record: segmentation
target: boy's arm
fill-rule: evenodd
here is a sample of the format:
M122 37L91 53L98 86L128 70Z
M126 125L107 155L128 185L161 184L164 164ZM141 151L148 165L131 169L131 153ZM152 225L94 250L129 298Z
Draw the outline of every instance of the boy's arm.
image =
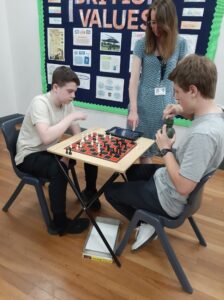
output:
M180 174L180 166L177 161L173 153L171 152L167 152L167 153L164 157L163 155L164 162L167 169L169 175L175 187L177 192L182 195L188 195L193 191L197 184L197 182L191 180L186 178ZM160 129L157 131L156 138L156 142L160 150L163 149L171 149L175 141L175 136L171 139L169 139L166 133L166 125L164 125L162 129L162 133Z
M36 128L39 136L43 144L46 145L50 144L56 140L61 137L68 128L71 125L72 121L79 120L84 120L86 117L84 113L82 112L72 112L55 125L51 126L47 123L40 122L36 123ZM73 129L78 131L78 126L77 129Z
M179 104L171 104L167 105L163 112L163 118L165 119L169 118L173 118L177 115L179 115L185 118L186 119L193 120L194 115L192 114L188 114L184 112L182 106Z

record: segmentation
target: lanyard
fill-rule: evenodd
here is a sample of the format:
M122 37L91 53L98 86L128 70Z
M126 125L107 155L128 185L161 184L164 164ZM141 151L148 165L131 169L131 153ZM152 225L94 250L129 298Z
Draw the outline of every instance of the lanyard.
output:
M165 61L163 60L161 56L157 56L158 59L160 63L161 72L160 75L160 80L161 82L164 78L164 77L166 70L166 65L167 65Z
M166 64L167 66L166 62L162 61L160 61L161 69L160 81L161 81L165 78L164 77L166 70Z

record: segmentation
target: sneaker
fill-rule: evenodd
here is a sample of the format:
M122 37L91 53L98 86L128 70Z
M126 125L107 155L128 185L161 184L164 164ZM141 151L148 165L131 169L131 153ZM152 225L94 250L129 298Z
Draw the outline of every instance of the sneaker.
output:
M97 192L97 190L90 190L84 189L82 192L82 196L84 201L87 206L93 197ZM90 208L89 206L89 210L93 211L97 211L101 209L101 204L99 200L99 198L97 198L92 204Z
M79 218L77 219L72 219L74 220L68 219L67 222L67 226L64 233L74 234L78 234L83 232L83 231L87 229L90 223L89 219L87 218Z
M149 224L142 223L139 227L139 228L136 234L136 241L134 243L131 248L132 250L136 250L140 248L142 246L153 236L155 232L155 228Z
M52 223L48 228L48 232L53 235L64 235L68 233L69 234L78 234L82 232L86 229L87 229L90 223L89 219L85 218L80 218L72 220L72 219L67 218L67 222L66 222L65 226L61 227L57 227L52 221Z

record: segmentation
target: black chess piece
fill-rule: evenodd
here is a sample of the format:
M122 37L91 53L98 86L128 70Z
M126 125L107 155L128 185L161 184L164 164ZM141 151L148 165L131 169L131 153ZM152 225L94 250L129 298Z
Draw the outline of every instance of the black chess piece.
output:
M69 153L67 154L72 155L72 149L69 145Z
M165 124L167 125L166 130L167 135L170 139L173 138L173 137L175 133L175 129L173 128L174 120L171 118L166 119L164 120L164 124Z

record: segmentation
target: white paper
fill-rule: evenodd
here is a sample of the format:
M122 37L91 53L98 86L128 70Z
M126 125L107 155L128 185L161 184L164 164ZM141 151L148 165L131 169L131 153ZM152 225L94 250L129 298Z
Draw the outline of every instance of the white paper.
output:
M48 3L61 3L61 0L48 0Z
M136 41L144 37L145 36L145 32L139 31L141 32L132 32L131 43L131 51L135 50L134 49L134 47L136 43Z
M49 6L48 9L49 14L61 14L61 7L59 6Z
M48 84L51 84L52 82L52 75L55 69L58 67L62 66L63 65L57 64L53 64L47 63L47 78ZM63 66L69 67L70 67L69 65L65 65Z
M112 55L100 55L100 71L103 72L116 73L120 73L120 56Z
M90 74L86 73L76 72L77 76L78 75L80 82L80 84L78 88L80 88L90 90Z
M65 61L64 52L64 28L49 28L47 29L48 39L48 56L49 60L52 60Z
M182 16L189 17L203 17L204 13L204 8L184 8L183 11Z
M60 25L62 24L62 18L52 17L50 17L49 20L49 24Z
M92 46L92 28L73 28L73 45L84 46Z
M181 29L196 30L200 30L201 28L201 26L202 22L198 21L182 21L181 24Z
M79 49L73 49L73 65L76 66L91 67L91 50Z
M188 54L192 54L195 53L197 44L198 36L199 35L189 34L180 34L180 36L182 36L187 42Z
M120 78L105 77L97 76L96 85L96 98L98 98L106 100L121 102L123 102L123 95L124 83L124 79Z
M89 250L94 251L106 253L110 254L110 253L99 234L98 233L95 227L93 227L90 235L86 245L85 250ZM97 224L102 232L113 251L113 249L115 245L117 234L118 229L118 225L109 224L98 222L97 223Z
M184 2L206 2L206 0L184 0Z

